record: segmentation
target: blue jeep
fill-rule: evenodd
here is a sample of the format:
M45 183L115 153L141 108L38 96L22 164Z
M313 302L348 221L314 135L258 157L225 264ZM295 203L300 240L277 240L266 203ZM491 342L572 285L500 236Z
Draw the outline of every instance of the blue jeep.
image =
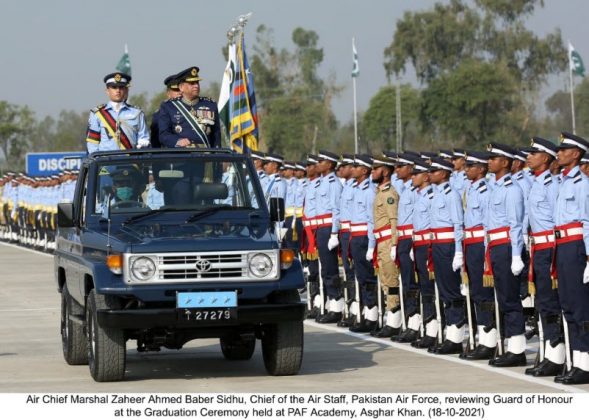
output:
M73 203L59 203L58 208L58 238L54 260L56 281L61 297L61 330L64 359L70 365L89 364L91 375L97 381L116 381L124 379L127 340L136 340L138 351L158 351L161 347L180 350L186 342L199 338L220 338L221 353L229 360L246 360L252 357L257 339L261 340L264 365L270 375L292 375L298 373L302 361L304 304L300 302L298 290L304 286L302 266L291 249L281 249L279 238L284 212L283 200L265 198L250 158L226 149L156 149L93 153L83 161Z

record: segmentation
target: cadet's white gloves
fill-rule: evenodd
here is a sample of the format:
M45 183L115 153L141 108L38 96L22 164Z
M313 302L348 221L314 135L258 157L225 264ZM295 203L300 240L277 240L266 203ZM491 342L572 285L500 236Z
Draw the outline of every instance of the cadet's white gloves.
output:
M368 261L372 261L373 259L374 248L368 248L366 255L366 260Z
M588 261L585 269L583 275L583 283L585 284L589 283L589 261Z
M397 253L397 247L398 246L394 245L391 247L390 256L391 260L394 262L396 261Z
M137 144L137 148L139 149L147 147L150 147L151 144L149 140L147 139L140 139Z
M329 239L327 246L329 250L332 250L338 247L339 243L338 237L337 234L334 234L332 233Z
M518 276L522 271L524 267L524 264L521 258L521 256L512 256L511 270L514 276Z
M461 252L456 252L453 259L452 263L452 267L453 271L458 271L462 268L463 264L463 253Z
M413 261L414 261L414 253L413 248L411 248L409 254L410 259Z

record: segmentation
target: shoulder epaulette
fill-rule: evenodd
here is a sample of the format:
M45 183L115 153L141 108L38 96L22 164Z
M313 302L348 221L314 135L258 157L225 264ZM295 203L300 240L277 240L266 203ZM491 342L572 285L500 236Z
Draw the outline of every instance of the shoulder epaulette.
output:
M410 191L415 191L417 188L418 187L412 186L410 189Z
M101 104L97 106L90 111L95 112L96 112L102 109L107 105L105 104Z
M362 190L365 190L369 188L369 184L365 184L362 188Z
M328 182L331 183L335 182L336 180L335 176L332 172L328 177Z
M199 100L203 100L213 102L215 102L212 98L208 97L199 97Z
M381 189L381 191L387 191L391 188L391 184L387 184L384 188Z
M127 106L133 108L137 109L141 111L143 111L140 107L129 103L126 103Z
M432 187L429 187L426 193L428 198L431 200L434 198L434 191Z
M524 175L523 176L523 172L518 172L515 176L516 180L520 180L522 179Z
M487 186L485 182L481 182L477 188L477 190L480 192L478 193L483 193L487 191Z
M545 185L550 185L552 182L552 175L549 173L548 172L545 176L543 183Z
M513 181L512 181L511 177L506 177L504 181L504 186L509 186L513 185Z
M582 178L581 172L578 172L573 178L573 183L575 184L579 182L581 182Z
M278 181L282 180L281 179L281 178L278 174L276 177L275 175L275 180Z
M445 195L449 194L452 190L449 184L445 184L447 185L444 185L443 190L445 194Z

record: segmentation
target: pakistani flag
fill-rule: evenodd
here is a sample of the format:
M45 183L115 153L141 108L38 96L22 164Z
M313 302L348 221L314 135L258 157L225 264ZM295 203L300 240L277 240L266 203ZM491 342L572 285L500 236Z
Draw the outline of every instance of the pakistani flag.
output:
M234 80L235 72L236 50L236 45L234 44L229 45L228 54L228 62L225 69L222 81L218 104L220 121L224 124L226 136L229 137L230 123L231 120L229 103Z
M574 49L573 45L569 42L569 57L570 67L573 73L582 77L584 77L584 73L585 69L582 59L578 52Z
M359 75L359 67L358 56L357 51L355 45L355 40L353 37L353 44L352 42L353 52L353 64L352 77L358 77Z
M119 61L116 67L116 70L126 74L131 75L131 68L130 57L129 57L127 45L125 45L125 51L123 55Z

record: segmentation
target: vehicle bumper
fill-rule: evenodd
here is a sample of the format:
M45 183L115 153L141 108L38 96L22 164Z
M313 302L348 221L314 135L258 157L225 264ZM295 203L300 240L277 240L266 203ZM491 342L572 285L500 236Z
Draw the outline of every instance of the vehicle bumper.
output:
M304 320L305 303L293 303L291 304L273 304L237 306L237 319L228 321L217 321L203 320L196 322L190 322L179 318L176 308L153 309L111 310L105 309L97 311L97 320L100 326L106 328L132 329L169 328L186 328L239 326L249 324L255 325L262 324L275 324L280 322Z

